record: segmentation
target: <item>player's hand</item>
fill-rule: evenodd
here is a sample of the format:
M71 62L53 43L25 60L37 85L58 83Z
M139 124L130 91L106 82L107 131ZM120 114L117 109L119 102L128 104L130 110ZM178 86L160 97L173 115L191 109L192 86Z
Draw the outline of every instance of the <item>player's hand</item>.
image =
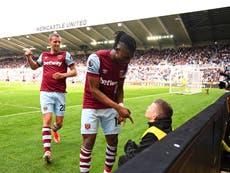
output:
M26 49L25 53L23 54L27 57L34 55L33 54L31 50L30 49Z
M123 122L123 126L126 122L127 117L131 122L132 123L134 123L133 118L131 116L131 111L127 108L124 107L123 103L119 103L118 105L120 106L117 108L118 116L119 114L118 118L118 122L121 122L119 123Z
M57 72L53 74L52 77L54 79L60 79L65 78L64 74L59 72Z
M131 116L131 111L128 109L127 109L129 113L130 114L125 115L127 119L128 118L131 122L133 124L134 123L133 118Z
M123 117L119 115L118 118L118 124L123 124L124 127L126 123L126 118Z
M129 114L123 115L119 115L118 117L118 121L119 123L123 123L123 127L126 123L126 121L127 117L131 122L133 125L134 122L132 116L131 118L131 114L130 110L128 110Z

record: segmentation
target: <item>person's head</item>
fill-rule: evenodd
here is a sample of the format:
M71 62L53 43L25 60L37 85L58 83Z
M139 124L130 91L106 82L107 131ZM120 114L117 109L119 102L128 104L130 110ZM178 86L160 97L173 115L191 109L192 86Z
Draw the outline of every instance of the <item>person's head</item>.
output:
M148 122L152 122L163 119L171 119L171 118L173 114L173 109L170 104L165 101L162 99L158 99L156 100L149 106L148 107L145 114L146 118L150 121Z
M51 51L51 53L54 53L59 52L60 48L61 40L61 36L57 33L53 33L49 35L49 43Z
M129 35L122 31L117 31L115 34L115 42L113 46L113 50L111 52L111 57L114 62L122 64L127 64L129 63L131 58L133 57L136 50L136 41Z

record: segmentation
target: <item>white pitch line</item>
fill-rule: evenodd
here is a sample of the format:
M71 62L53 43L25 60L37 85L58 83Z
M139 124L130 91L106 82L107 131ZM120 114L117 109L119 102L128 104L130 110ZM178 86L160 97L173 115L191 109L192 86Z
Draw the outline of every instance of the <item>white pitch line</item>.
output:
M36 112L41 112L39 111L41 110L37 111L24 112L13 114L6 115L2 116L0 116L0 118L4 118L9 117L20 115L24 115ZM126 100L136 99L148 97L159 95L165 95L170 93L159 93L161 94L157 94L149 95L141 96L129 98L123 98ZM82 106L82 104L78 105L67 106L67 108L70 108ZM37 107L36 109L38 109Z
M20 115L26 115L31 113L40 112L40 110L36 111L24 112L19 113L6 115L2 116L0 116L0 118L4 118L9 117ZM71 106L66 107L68 108L71 108L80 106L82 105L75 105ZM40 109L40 108L39 107L39 109Z
M20 115L24 115L37 112L41 112L39 111L32 111L28 112L24 112L13 114L6 115L2 116L0 116L0 118L4 118L9 117Z
M140 98L144 98L152 96L162 95L166 95L170 93L161 93L159 94L155 94L142 96L134 97L128 98L124 98L124 100L130 100Z
M32 109L41 109L37 107L32 107L19 105L8 104L4 104L0 103L1 105L13 107L27 108Z

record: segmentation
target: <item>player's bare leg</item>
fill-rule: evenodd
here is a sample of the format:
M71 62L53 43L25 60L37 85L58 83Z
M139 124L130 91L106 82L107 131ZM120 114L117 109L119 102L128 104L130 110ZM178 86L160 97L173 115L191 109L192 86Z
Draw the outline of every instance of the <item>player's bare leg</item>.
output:
M64 116L56 116L56 120L52 128L52 129L54 140L56 143L60 143L60 137L58 133L58 130L62 127L63 123Z

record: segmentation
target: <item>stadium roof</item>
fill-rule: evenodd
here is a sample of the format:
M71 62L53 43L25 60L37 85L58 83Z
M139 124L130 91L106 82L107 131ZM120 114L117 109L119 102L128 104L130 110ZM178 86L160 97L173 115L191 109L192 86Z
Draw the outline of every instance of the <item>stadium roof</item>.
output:
M79 28L60 30L58 32L62 37L62 43L65 49L73 54L77 54L84 50L90 50L111 48L112 44L110 41L113 40L115 31L121 30L125 31L134 37L137 43L138 49L144 49L156 48L161 49L182 46L189 46L206 42L210 44L216 42L226 40L229 44L230 36L230 7L202 11L164 16L122 22L120 23L111 23L100 25ZM45 33L40 33L10 37L0 39L0 58L6 56L22 56L24 52L23 48L32 48L35 55L48 50L48 36L51 32L43 32Z

